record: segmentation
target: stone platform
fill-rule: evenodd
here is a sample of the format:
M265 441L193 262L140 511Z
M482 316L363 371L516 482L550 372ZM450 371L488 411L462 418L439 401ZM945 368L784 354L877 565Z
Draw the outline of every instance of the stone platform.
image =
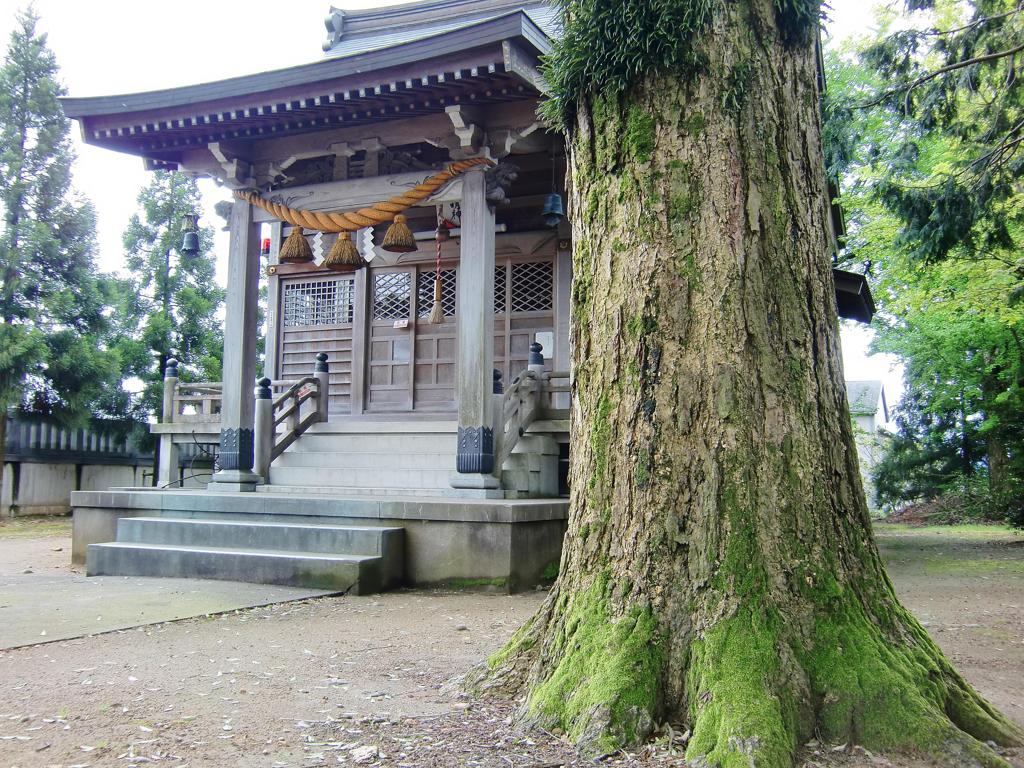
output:
M244 493L126 488L100 492L74 492L70 501L74 512L72 561L84 562L88 545L116 541L118 519L142 517L301 525L399 527L404 529L404 583L408 586L426 586L443 584L499 586L511 592L528 589L541 582L544 569L559 560L568 511L567 499L491 500L426 497L365 496L347 497L321 493L297 494Z

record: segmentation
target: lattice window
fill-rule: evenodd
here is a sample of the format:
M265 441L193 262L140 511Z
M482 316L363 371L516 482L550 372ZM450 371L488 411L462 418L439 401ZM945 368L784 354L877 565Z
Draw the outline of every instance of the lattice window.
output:
M334 280L292 283L284 285L283 303L283 323L285 327L294 327L348 324L353 323L355 285L354 278L341 278Z
M512 265L511 286L511 312L551 311L553 307L553 262L530 262Z
M435 271L420 272L418 279L418 297L417 301L418 317L428 317L433 307ZM445 317L454 317L456 313L456 269L441 269L442 285L442 297L441 302Z
M410 317L411 292L411 274L407 272L396 272L392 273L378 273L374 274L373 320L406 319Z
M494 310L495 314L504 314L506 311L506 290L507 268L503 263L496 266L494 276Z

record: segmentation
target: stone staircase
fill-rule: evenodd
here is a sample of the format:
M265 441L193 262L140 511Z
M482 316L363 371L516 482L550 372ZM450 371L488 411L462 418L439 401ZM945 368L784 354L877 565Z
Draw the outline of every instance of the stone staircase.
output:
M89 545L87 549L87 575L185 577L283 585L367 594L400 586L404 577L404 529L395 527L351 526L253 521L244 517L208 519L201 517L180 518L161 516L118 519L116 542Z
M457 430L455 421L426 421L341 420L314 424L270 466L270 484L258 487L259 492L272 493L307 494L311 492L350 496L441 496L449 486L449 478L454 470Z

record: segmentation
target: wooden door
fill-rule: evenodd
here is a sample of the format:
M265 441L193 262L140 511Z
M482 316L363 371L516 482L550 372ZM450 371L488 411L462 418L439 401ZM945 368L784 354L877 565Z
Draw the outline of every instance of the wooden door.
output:
M457 339L456 333L457 291L457 267L441 267L442 288L441 301L445 320L439 324L431 324L427 322L433 306L436 267L417 269L417 293L416 326L414 332L414 349L415 353L413 397L414 411L452 411L456 409L455 390Z
M353 344L353 328L356 289L354 275L319 275L281 278L280 305L278 310L281 321L277 375L283 379L299 379L313 374L315 355L321 352L328 353L330 370L329 389L329 411L334 412L351 412L351 399Z
M370 411L410 411L413 404L413 378L412 374L416 307L414 289L416 275L415 267L372 268L369 278L369 332L367 362L368 367L366 408Z

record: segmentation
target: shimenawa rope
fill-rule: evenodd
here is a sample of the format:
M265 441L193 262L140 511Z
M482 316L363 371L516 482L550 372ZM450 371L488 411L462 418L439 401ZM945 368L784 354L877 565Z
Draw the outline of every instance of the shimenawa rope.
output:
M265 199L255 191L235 190L234 196L266 211L275 217L290 224L327 233L351 232L391 220L404 210L430 197L461 174L473 168L483 165L493 165L494 161L479 157L453 162L442 171L428 178L409 191L355 212L325 212L307 211L290 207Z

